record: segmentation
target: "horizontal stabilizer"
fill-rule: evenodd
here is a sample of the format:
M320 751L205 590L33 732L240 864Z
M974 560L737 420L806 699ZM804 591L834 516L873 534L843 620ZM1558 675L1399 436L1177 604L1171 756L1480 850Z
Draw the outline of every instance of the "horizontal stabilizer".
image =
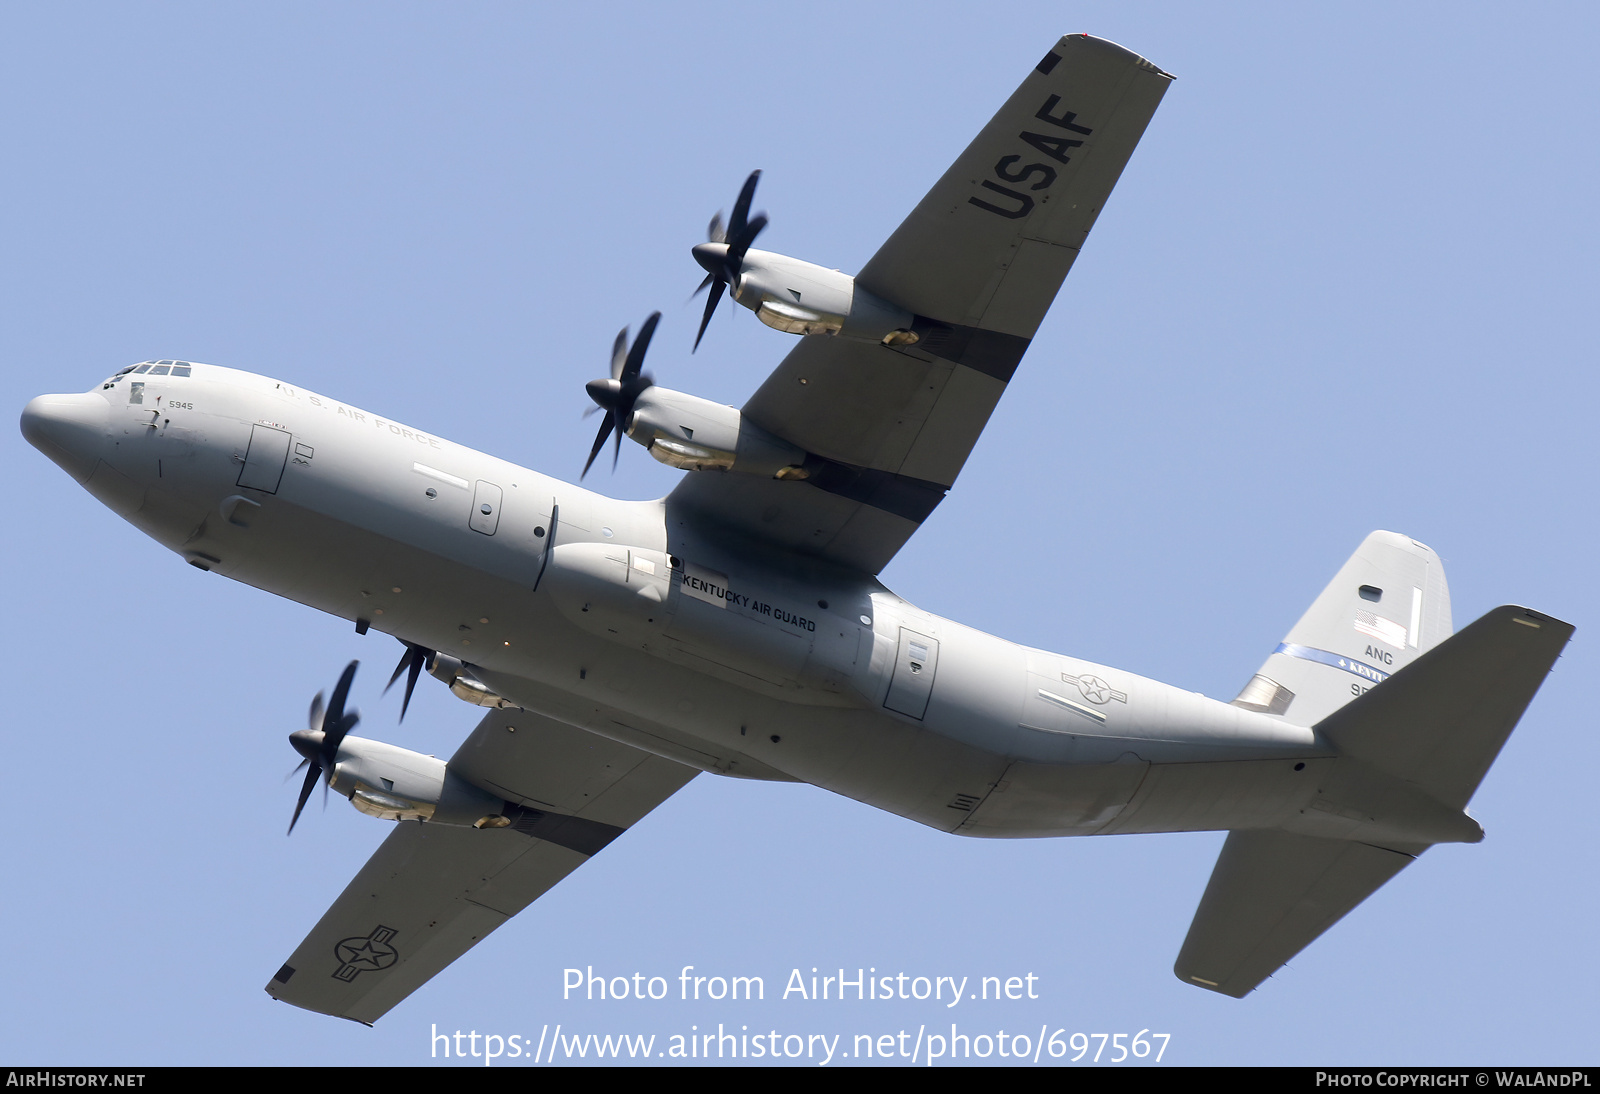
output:
M1360 843L1324 839L1270 830L1233 831L1225 843L1173 970L1183 981L1239 999L1246 995L1412 861L1414 856Z
M1459 816L1573 632L1573 626L1521 607L1500 607L1415 658L1390 677L1328 715L1315 727L1338 751L1353 778L1374 778ZM1395 844L1391 848L1275 830L1233 831L1224 845L1175 966L1179 979L1233 997L1243 997L1424 851L1428 842Z
M1498 607L1422 656L1382 684L1328 716L1316 727L1342 754L1357 758L1382 772L1410 782L1449 808L1464 808L1574 631L1572 625L1521 607Z

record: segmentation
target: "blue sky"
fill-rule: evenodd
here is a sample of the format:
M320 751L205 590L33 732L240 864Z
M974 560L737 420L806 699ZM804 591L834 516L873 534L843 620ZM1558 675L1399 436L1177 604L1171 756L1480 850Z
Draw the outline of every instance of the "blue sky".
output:
M1121 42L1178 76L957 487L883 577L918 605L992 632L1229 699L1370 529L1406 531L1445 558L1459 627L1499 603L1522 603L1578 624L1577 635L1471 805L1488 840L1432 851L1242 1003L1182 986L1169 971L1222 839L1221 833L993 843L945 836L813 788L702 778L370 1030L273 1003L260 989L386 832L336 799L283 837L295 793L286 736L350 657L367 662L355 696L369 733L447 755L477 719L440 687L422 689L403 728L378 692L397 643L186 566L95 502L12 431L0 437L15 507L4 531L11 776L4 805L0 1059L37 1064L428 1063L433 1028L538 1038L540 1030L668 1035L717 1027L872 1036L903 1030L1169 1032L1168 1063L1594 1063L1596 992L1591 619L1596 619L1595 134L1595 12L1587 5L915 4L747 5L13 5L0 12L0 136L6 147L0 360L17 411L35 393L82 390L132 361L175 356L268 373L546 472L575 479L595 427L579 417L617 328L664 310L650 365L667 385L738 405L792 343L726 305L694 357L693 245L751 168L762 168L763 247L855 271L1060 34L1084 30ZM929 1003L828 1004L776 999L791 969L1038 978L1039 998L946 1010ZM682 966L767 980L763 1004L563 1002L563 968L676 977ZM666 493L677 475L630 447L604 491L635 499Z

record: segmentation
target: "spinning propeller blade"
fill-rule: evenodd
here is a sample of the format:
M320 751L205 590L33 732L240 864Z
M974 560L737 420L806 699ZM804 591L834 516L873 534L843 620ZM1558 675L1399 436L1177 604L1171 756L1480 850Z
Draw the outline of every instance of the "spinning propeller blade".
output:
M699 245L693 249L694 256L708 274L695 291L695 295L707 288L711 288L694 345L696 350L720 301L724 287L732 295L739 277L745 255L754 240L767 225L768 219L763 212L749 219L748 212L761 171L756 169L746 180L735 203L732 219L724 226L720 210L712 219L708 227L708 244L720 246Z
M620 455L620 444L639 395L653 384L651 377L642 372L643 361L661 316L661 312L653 312L647 319L630 347L628 343L628 329L624 327L614 342L609 379L592 380L585 387L598 408L606 411L580 478L585 476L610 435L615 434L614 470Z
M406 641L402 640L405 650L390 679L384 690L385 696L399 678L402 672L408 672L399 722L403 722L417 682L423 669L434 656L434 651Z
M303 758L302 765L307 771L288 830L291 834L319 777L324 780L325 797L340 743L359 721L359 715L356 711L345 712L345 706L359 661L352 661L342 673L328 705L324 709L323 694L319 692L311 703L308 729L290 734L290 744Z

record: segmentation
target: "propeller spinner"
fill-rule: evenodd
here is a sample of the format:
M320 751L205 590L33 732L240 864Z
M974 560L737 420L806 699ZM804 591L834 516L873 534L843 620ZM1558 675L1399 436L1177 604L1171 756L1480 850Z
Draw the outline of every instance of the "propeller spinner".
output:
M288 831L291 833L319 777L323 778L326 784L332 782L332 772L340 744L346 735L360 720L356 711L345 712L345 705L359 661L352 661L342 673L327 707L323 705L323 693L319 691L312 703L309 716L309 729L292 733L289 738L291 745L304 759L294 770L308 769Z
M724 226L720 210L711 220L708 230L708 242L694 246L693 253L696 260L708 273L693 295L710 288L710 292L694 346L696 350L726 287L732 295L746 253L752 243L769 222L765 213L759 213L752 219L747 219L750 205L762 171L756 169L746 180L736 201L731 219Z
M630 348L627 341L628 329L624 328L617 336L613 349L610 379L591 380L585 387L598 408L606 413L580 478L584 478L610 434L615 433L614 470L620 453L620 444L639 395L654 384L652 378L641 372L642 362L661 316L661 312L653 312L647 319Z

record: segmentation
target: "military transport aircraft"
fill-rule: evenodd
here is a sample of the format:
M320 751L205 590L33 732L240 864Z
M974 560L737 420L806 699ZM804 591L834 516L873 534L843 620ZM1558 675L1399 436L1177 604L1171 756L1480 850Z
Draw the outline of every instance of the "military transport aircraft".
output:
M751 212L756 175L695 251L709 293L696 344L724 293L800 341L741 410L656 386L642 369L657 317L615 344L609 375L587 385L604 416L584 470L625 435L686 475L661 501L616 501L277 379L176 359L131 365L85 394L39 396L23 411L23 434L104 504L190 562L399 638L406 700L424 671L488 713L448 762L350 734L352 664L291 740L306 768L290 828L320 780L370 815L400 823L266 986L276 999L371 1024L701 772L811 783L944 831L968 836L1029 837L1228 829L1229 834L1174 968L1184 982L1240 998L1433 844L1483 838L1465 806L1571 634L1572 626L1523 607L1499 607L1455 635L1440 558L1404 534L1372 533L1232 702L1217 701L1079 658L1016 645L915 608L874 579L950 489L1173 77L1109 41L1072 34L1054 45L976 139L855 277L751 247L767 219Z

